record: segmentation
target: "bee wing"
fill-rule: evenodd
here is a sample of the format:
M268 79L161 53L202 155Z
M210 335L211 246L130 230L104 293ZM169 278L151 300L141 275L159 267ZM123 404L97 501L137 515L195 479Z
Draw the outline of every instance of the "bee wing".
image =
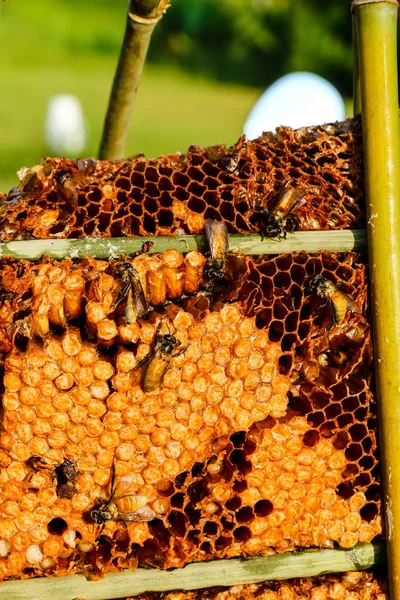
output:
M346 306L349 311L355 313L361 314L362 312L361 308L359 306L348 294L344 294L346 302Z
M151 360L154 355L150 352L141 360L138 363L134 368L134 371L136 371L136 375L134 379L134 385L140 385L143 379L146 372L148 366L151 361Z
M330 301L333 320L335 325L340 325L345 318L346 310L355 313L362 313L361 308L354 302L352 298L341 289L337 286L331 282L329 282L331 287L326 294Z
M136 270L132 267L129 274L130 283L132 288L133 299L137 314L140 317L144 316L148 310L148 306L144 292L143 288L140 281L139 275Z
M120 478L118 482L113 490L109 499L107 502L107 505L114 503L123 498L129 496L135 495L135 491L132 488L132 484L134 480L134 475L130 474Z
M130 283L129 282L125 282L123 286L120 290L118 294L117 298L114 305L114 309L125 299L128 293L130 287Z
M138 509L132 512L124 513L120 513L118 517L114 519L115 521L132 522L148 522L153 520L157 517L156 513L146 506Z
M227 227L225 223L213 220L214 219L206 219L205 224L204 232L210 251L211 256L214 260L215 257L224 256L229 252L229 240Z
M294 188L287 185L281 188L279 192L275 202L269 212L272 214L276 214L279 210L280 217L285 218L298 207L305 202L305 195L306 193L304 188Z

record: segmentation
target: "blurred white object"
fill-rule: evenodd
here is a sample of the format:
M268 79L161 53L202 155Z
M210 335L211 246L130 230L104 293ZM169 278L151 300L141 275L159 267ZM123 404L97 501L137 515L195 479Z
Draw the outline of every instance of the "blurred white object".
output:
M344 101L337 89L325 79L312 73L304 72L295 72L281 78L271 85L257 101L250 113L244 127L244 132L249 139L253 139L261 135L263 131L274 131L277 126L289 126L296 129L300 127L328 123L344 119L345 113Z
M80 101L74 95L66 94L61 94L52 97L48 102L45 129L46 146L54 155L73 157L81 154L85 146L85 126L83 113Z

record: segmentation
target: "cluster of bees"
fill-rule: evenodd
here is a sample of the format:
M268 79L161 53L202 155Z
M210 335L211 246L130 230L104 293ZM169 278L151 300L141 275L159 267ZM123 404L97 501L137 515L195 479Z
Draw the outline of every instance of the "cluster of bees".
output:
M262 239L266 237L279 240L286 239L287 233L295 230L299 220L295 212L305 201L305 189L292 187L288 181L280 190L270 209L259 209L259 215L263 222L260 232ZM309 282L310 291L315 292L322 298L329 302L332 324L336 326L341 324L345 317L346 310L355 313L361 313L360 307L344 292L333 283L320 275L316 275ZM229 250L228 232L225 223L207 219L205 225L205 233L210 251L210 258L208 262L208 275L213 280L222 280L224 275L225 260Z
M117 485L113 474L109 499L91 512L93 522L103 527L106 521L110 520L126 522L143 522L153 520L156 516L154 512L146 506L146 497L130 494L130 475L120 478ZM161 320L156 331L153 351L143 358L138 365L139 374L138 381L146 393L154 391L161 385L172 358L183 354L188 346L178 349L180 343L172 332L161 334ZM265 220L265 226L262 231L262 237L266 237L281 239L285 238L288 231L292 231L296 222L295 210L304 201L305 191L286 184L282 189L270 211L264 210L262 216ZM226 260L229 250L229 238L226 223L208 219L205 223L205 235L209 250L209 257L207 263L208 289L212 290L223 280ZM116 301L117 305L125 303L124 315L127 324L132 324L139 318L144 318L150 310L137 271L130 262L124 262L118 266L123 284ZM347 310L354 313L361 313L361 309L343 290L321 275L316 275L309 282L309 289L328 303L330 308L332 325L339 326L344 319Z
M138 366L142 367L141 374L141 382L144 392L150 392L155 390L161 385L172 356L178 356L186 351L187 346L177 351L179 342L172 333L160 335L161 321L157 328L153 353L142 360ZM285 185L282 189L271 211L264 211L266 218L266 225L261 235L279 239L286 237L286 233L292 229L296 216L294 212L296 208L304 199L304 190L295 188ZM229 251L229 238L226 224L208 218L205 223L205 235L209 249L210 256L207 263L208 287L211 289L224 279L225 262ZM134 323L137 318L142 318L148 313L149 309L138 273L131 263L125 262L118 266L123 281L123 285L117 298L116 305L125 302L125 320L127 325ZM361 313L361 309L349 296L333 283L320 275L316 275L309 282L310 290L315 292L330 304L332 323L339 326L345 317L346 310L357 313Z

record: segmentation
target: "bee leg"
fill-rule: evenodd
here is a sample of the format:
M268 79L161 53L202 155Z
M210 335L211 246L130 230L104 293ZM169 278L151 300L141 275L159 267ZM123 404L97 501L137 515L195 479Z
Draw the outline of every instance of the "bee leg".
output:
M172 335L171 332L171 330L168 322L166 322L167 327L168 331L168 334L171 335ZM175 331L172 333L176 333L176 329Z
M188 343L187 345L176 353L172 355L174 358L179 356L183 354L187 349L189 345Z
M268 210L262 207L263 208L258 208L254 209L250 217L249 221L251 225L257 227L258 231L257 232L261 237L262 242L268 235L268 218L270 214Z
M148 253L150 249L151 249L154 244L154 242L149 240L145 242L144 242L142 246L141 253L143 254Z
M143 242L141 250L136 251L128 256L132 259L143 254L144 254L148 253L151 248L154 244L154 242L150 241Z
M269 225L262 225L260 228L259 233L261 237L261 241L264 241L266 237L267 238L270 237L268 226Z
M329 331L338 324L336 322L336 317L334 307L332 301L329 301L330 318L330 322L327 327L327 331Z
M160 320L157 326L154 338L155 340L156 341L157 341L159 337L159 333L162 325L162 321Z
M300 223L300 219L298 215L292 214L286 218L285 223L285 232L292 232L298 227Z
M99 536L101 535L104 529L105 525L106 522L104 520L99 531Z
M261 241L263 241L267 238L269 238L271 237L269 233L268 228L267 226L262 226L259 231L259 234L261 238Z
M325 301L321 301L323 302L316 308L315 316L318 317L325 306L326 306L327 302L329 302L329 305L331 318L332 320L331 306L331 302L330 304L329 300L325 299ZM312 289L311 291L313 291Z

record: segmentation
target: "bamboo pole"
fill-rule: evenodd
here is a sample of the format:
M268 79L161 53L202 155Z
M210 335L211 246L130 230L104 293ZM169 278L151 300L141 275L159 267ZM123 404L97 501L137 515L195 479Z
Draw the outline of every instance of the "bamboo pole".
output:
M398 0L354 0L352 6L357 32L360 67L360 81L363 127L369 256L371 279L372 311L377 392L380 421L380 430L390 588L392 600L400 599L400 364L399 355L400 333L400 130L398 114L397 35Z
M169 0L129 0L128 10L125 33L112 88L105 120L99 154L99 159L118 159L124 157L127 136L133 108L152 33L157 23L162 17L169 5Z
M0 584L0 600L54 600L69 600L80 598L87 600L102 600L122 598L138 595L147 592L165 592L173 590L191 590L217 586L229 586L238 584L253 583L269 580L282 580L303 577L310 577L324 574L360 570L385 565L385 545L381 543L368 544L360 544L349 550L309 550L293 553L276 554L271 556L242 559L217 560L208 562L192 563L182 568L169 571L140 569L107 574L101 581L87 581L83 576L75 575L56 578L39 578L20 581L8 581Z
M357 30L356 26L355 19L353 19L352 24L352 34L353 56L353 115L355 116L361 114L361 102L360 89L359 66L359 56L358 49Z
M129 255L141 250L144 242L149 241L154 242L149 253L163 252L170 248L185 253L195 250L204 251L208 249L204 236L188 236L168 236L146 237L62 239L16 241L0 243L0 259L10 257L16 259L38 260L44 255L57 259L70 258L77 259L87 255L101 259L106 259L124 254ZM249 255L273 255L294 252L305 251L312 254L325 250L332 252L365 252L367 248L365 230L334 230L328 231L297 232L289 235L285 240L261 239L259 235L243 235L235 234L229 235L229 249L233 252L239 252Z

